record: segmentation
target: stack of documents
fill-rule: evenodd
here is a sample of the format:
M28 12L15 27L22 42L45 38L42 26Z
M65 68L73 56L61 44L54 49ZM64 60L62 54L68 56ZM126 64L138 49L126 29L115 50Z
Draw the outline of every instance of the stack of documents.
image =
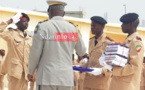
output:
M124 67L127 62L127 58L117 55L105 55L105 62L110 65L115 66L120 66Z
M115 66L119 66L124 67L128 60L129 52L129 48L127 46L119 44L109 44L106 48L105 52L103 53L99 60L101 65L103 65L104 62L109 65Z
M129 54L129 48L127 46L118 44L110 44L108 45L107 45L106 49L105 54L117 54L123 56L127 58Z

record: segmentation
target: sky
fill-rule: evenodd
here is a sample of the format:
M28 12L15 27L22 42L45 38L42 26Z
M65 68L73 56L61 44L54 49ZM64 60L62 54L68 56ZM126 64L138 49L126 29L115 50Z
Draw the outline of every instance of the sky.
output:
M61 0L64 1L68 4L67 5L65 9L67 11L76 11L83 10L84 14L84 18L86 19L90 19L90 17L95 16L101 16L105 18L109 23L122 23L119 20L122 15L126 13L129 13L134 12L139 14L140 24L140 25L145 27L145 0ZM3 7L7 7L19 9L29 10L33 10L46 11L48 7L48 3L47 5L46 0L0 0L0 6ZM104 16L106 15L107 17Z

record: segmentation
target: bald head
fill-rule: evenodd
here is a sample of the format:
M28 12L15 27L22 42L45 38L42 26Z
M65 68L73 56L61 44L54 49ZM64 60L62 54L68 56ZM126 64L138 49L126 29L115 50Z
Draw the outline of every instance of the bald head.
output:
M65 12L64 10L64 6L60 4L55 4L57 5L53 5L49 7L47 11L48 11L49 15L50 20L53 16L64 16Z

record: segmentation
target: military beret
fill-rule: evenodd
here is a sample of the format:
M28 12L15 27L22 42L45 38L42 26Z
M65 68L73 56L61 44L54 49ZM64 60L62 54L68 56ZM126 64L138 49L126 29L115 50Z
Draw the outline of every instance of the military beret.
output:
M28 15L24 13L23 12L21 18L25 17L26 18L27 18L29 22L30 20L30 19Z
M91 20L96 23L98 23L104 25L108 22L103 18L99 16L94 16L90 18L92 19Z
M124 14L120 19L121 22L126 24L129 23L133 22L134 21L138 18L139 15L135 13L127 13L129 14Z
M68 3L58 0L47 0L48 5L50 6L59 4L60 5L66 6L67 4Z

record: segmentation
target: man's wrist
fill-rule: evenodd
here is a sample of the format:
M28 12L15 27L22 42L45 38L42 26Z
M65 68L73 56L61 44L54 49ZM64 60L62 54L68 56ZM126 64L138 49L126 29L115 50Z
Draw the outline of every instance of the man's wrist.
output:
M11 19L10 18L7 22L8 25L12 23L14 21Z

